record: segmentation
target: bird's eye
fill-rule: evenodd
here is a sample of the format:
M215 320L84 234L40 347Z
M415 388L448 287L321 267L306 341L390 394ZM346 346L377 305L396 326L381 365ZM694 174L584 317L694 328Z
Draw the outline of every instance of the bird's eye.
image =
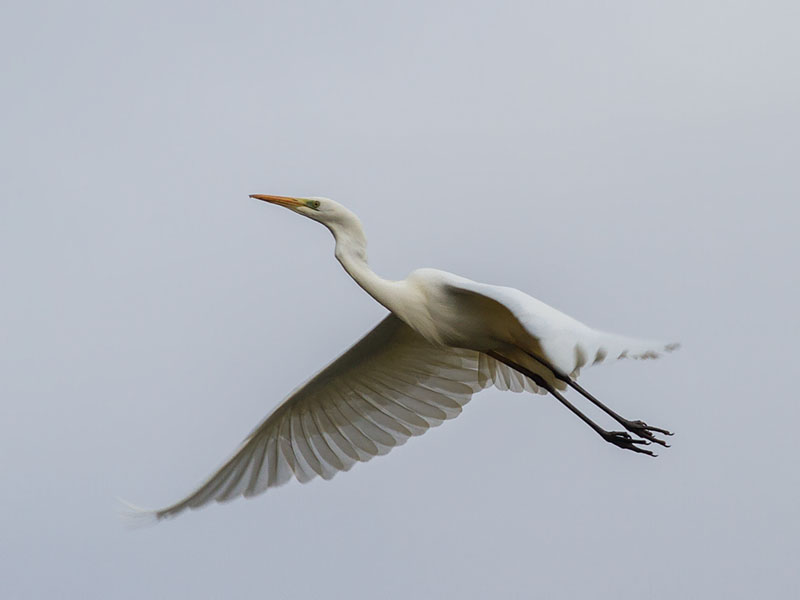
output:
M318 200L312 200L310 203L310 207L313 209L319 209L320 205L320 201Z

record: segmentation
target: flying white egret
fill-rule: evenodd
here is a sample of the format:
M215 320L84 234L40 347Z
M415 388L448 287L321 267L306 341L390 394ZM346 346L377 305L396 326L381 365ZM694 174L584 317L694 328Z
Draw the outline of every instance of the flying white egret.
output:
M609 443L628 450L656 456L644 446L654 443L668 445L654 434L672 435L669 431L624 418L603 404L576 382L581 367L624 357L654 358L678 345L644 341L595 330L518 290L479 283L440 270L418 269L402 281L389 281L375 274L367 264L366 239L358 217L331 199L252 195L256 199L279 205L327 226L335 240L335 256L354 281L391 313L356 344L288 396L243 442L234 455L189 496L163 509L146 512L157 519L172 517L188 508L195 509L214 501L223 502L239 496L252 496L287 482L292 476L304 483L318 476L327 479L377 455L384 454L407 439L458 415L475 392L492 385L502 390L524 391L553 395ZM628 431L607 431L588 418L561 394L569 385L624 427Z

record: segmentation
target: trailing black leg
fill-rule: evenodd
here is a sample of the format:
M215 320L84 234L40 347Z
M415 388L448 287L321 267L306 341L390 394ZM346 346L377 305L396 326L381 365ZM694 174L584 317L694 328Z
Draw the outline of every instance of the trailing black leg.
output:
M567 376L561 374L545 361L534 355L526 352L527 355L551 371L556 378L562 381L577 391L587 399L598 407L620 424L628 431L638 436L668 448L669 446L666 442L656 437L653 432L660 433L667 436L671 436L674 434L666 429L650 426L641 420L637 420L633 421L626 419L601 402L579 384Z
M546 390L589 426L606 441L619 447L652 456L657 456L653 452L639 446L649 445L650 441L646 439L633 439L627 432L607 431L601 427L579 410L541 376L495 352L491 351L486 353L491 357L527 377Z

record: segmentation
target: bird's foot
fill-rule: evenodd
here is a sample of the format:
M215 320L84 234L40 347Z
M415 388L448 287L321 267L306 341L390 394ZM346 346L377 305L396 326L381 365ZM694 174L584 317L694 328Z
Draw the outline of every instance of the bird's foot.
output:
M649 426L644 422L640 420L633 421L623 420L623 426L630 432L637 436L654 443L667 447L670 446L665 441L655 436L654 432L662 434L666 436L671 436L674 434L667 430L656 427Z
M601 434L606 441L621 448L630 450L636 452L646 454L654 457L658 455L647 449L639 447L649 445L650 445L650 441L646 439L633 439L630 434L626 432L614 431L606 431Z

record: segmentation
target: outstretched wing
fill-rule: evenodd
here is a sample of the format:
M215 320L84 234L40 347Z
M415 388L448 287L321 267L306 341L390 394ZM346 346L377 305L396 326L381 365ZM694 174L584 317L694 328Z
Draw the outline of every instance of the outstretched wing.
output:
M329 479L340 471L347 471L356 463L386 453L409 438L458 415L474 393L480 389L477 352L433 346L391 313L370 332L341 356L296 390L246 438L231 458L192 494L171 506L149 513L158 519L172 517L189 508L199 508L213 501L224 502L240 496L253 496L285 483L293 477L304 483L318 476Z
M678 348L679 344L645 340L599 331L516 289L479 283L460 277L448 274L447 284L452 293L469 297L480 306L487 302L493 302L508 311L508 315L514 319L529 338L530 344L527 350L542 359L562 374L577 378L582 367L623 358L649 359ZM498 387L520 392L522 388L542 393L531 381L520 376L487 356L481 355L481 373L490 373L489 381ZM551 379L553 385L560 383Z

